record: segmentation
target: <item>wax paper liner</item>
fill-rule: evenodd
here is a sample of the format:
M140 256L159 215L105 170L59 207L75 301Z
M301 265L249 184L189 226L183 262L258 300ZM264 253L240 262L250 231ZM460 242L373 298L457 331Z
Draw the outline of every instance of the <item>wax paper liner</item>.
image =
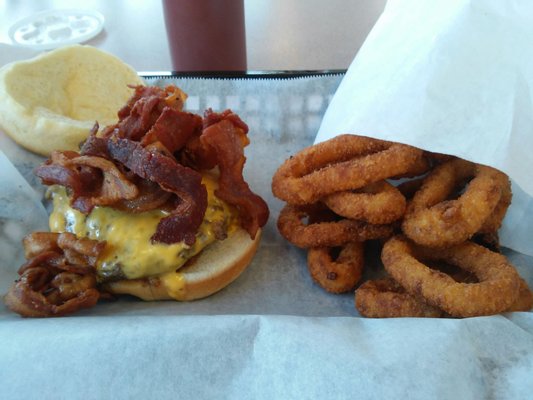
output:
M513 185L513 201L500 232L500 238L502 245L533 256L533 182L531 175L533 160L530 153L533 146L533 103L531 97L533 76L533 3L526 1L504 1L438 0L429 2L421 0L391 0L348 70L325 115L316 139L317 143L340 133L352 133L410 144L427 150L454 155L476 162L496 167L510 175Z
M312 282L306 267L306 252L286 242L277 231L276 220L283 203L272 196L270 186L272 174L287 157L313 142L323 114L342 76L321 76L288 80L208 80L194 79L149 81L158 84L178 83L190 96L188 107L197 113L210 106L215 109L232 108L250 125L251 144L247 148L246 176L250 186L267 200L271 213L258 253L249 267L235 282L211 297L190 303L166 302L149 303L127 298L102 303L93 308L65 318L23 319L0 306L0 391L5 399L43 399L210 398L299 399L323 397L339 399L401 397L414 398L522 398L533 390L528 378L533 364L533 319L531 313L515 313L473 319L405 319L375 320L358 318L352 293L341 295L328 294ZM26 153L4 136L0 138L0 145L21 175L1 167L0 172L17 186L33 180L32 167L43 159ZM24 218L32 204L42 195L41 186L35 181L22 202L18 197L8 216L19 227L18 236L46 224L46 216L39 211L33 216ZM0 292L5 293L22 261L16 240L11 239L8 249L0 253ZM531 258L506 249L506 254L528 282L533 283ZM379 256L375 249L368 254L365 276L380 273ZM5 243L5 231L0 242Z

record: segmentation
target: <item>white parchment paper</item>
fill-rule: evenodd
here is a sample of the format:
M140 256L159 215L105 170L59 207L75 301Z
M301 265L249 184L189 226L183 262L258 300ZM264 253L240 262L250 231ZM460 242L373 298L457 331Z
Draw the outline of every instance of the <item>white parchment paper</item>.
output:
M493 166L507 173L513 180L513 202L500 233L501 244L523 253L533 255L533 182L531 175L533 169L533 99L533 2L526 0L509 1L497 0L433 0L389 0L384 12L351 65L325 116L317 137L318 142L340 133L353 133L406 143L432 151L456 155L475 162Z
M270 186L272 174L287 157L313 142L326 108L342 77L332 76L289 80L255 80L229 81L184 79L175 81L189 94L188 109L199 112L208 107L220 110L230 106L250 125L251 145L247 147L246 177L251 187L267 200L271 213L259 250L250 267L230 286L209 298L189 303L168 302L148 303L126 298L100 305L70 317L51 319L22 319L0 304L0 397L10 399L116 399L149 398L239 399L394 398L427 399L523 399L533 393L533 313L511 313L490 317L463 319L399 319L377 320L359 318L354 306L353 294L329 295L313 283L306 269L306 252L287 243L277 232L276 220L283 203L272 197ZM16 167L16 172L4 158L0 166L0 180L3 197L8 202L14 192L21 207L12 207L2 215L0 266L0 293L4 293L16 276L16 270L22 261L16 238L47 223L35 194L41 190L30 172L42 159L23 151L0 133L0 147ZM533 285L533 258L506 249L506 254L529 283ZM369 251L365 274L372 275L380 268L377 253ZM6 224L18 226L17 235ZM148 83L167 84L168 79Z

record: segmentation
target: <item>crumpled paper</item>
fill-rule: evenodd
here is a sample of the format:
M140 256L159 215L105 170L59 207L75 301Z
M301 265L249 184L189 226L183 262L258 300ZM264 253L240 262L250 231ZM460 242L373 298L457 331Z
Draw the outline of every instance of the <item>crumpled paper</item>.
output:
M0 260L3 261L0 266L0 277L5 278L0 285L2 289L6 288L10 274L14 280L18 268L23 257L23 250L21 244L22 239L29 231L40 230L47 230L47 213L41 201L41 197L37 191L32 188L0 149L0 255ZM4 289L0 294L4 294Z
M410 144L431 151L455 155L476 162L496 167L509 175L513 183L513 201L500 232L500 238L502 245L533 256L533 181L531 177L533 158L530 153L533 146L533 49L533 5L530 1L472 0L390 0L383 15L375 26L347 72L324 117L316 141L322 141L341 133L352 133Z
M529 399L533 390L531 375L533 339L533 326L531 314L515 313L510 315L462 320L444 319L401 319L379 320L355 318L326 318L273 315L186 316L146 314L104 318L86 316L66 318L60 321L42 320L34 322L33 335L26 334L28 321L20 320L0 324L0 379L3 397L9 399L129 399L133 398L186 399L399 399L428 400Z

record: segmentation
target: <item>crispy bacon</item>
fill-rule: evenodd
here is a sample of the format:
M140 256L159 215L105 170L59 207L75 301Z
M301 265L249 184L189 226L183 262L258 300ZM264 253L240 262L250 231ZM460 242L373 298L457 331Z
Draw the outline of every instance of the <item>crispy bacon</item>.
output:
M258 228L266 224L269 214L268 206L262 198L251 191L243 176L243 168L246 159L244 155L244 147L239 126L234 125L232 119L224 119L210 125L204 130L200 138L203 145L212 149L213 154L216 154L217 163L220 171L219 188L215 191L215 195L224 200L238 209L242 225L249 233L253 239L256 235Z
M82 154L96 155L117 161L142 178L157 184L163 192L176 194L181 201L171 215L161 220L155 233L152 238L153 242L174 243L184 240L189 245L194 244L196 232L203 219L207 205L207 193L205 188L201 183L201 175L197 172L180 164L171 156L162 153L155 142L144 148L141 143L127 139L123 139L113 135L108 138L103 138L93 135L86 141L81 150ZM118 209L145 211L151 208L149 202L155 207L167 201L169 196L156 196L155 192L150 195L145 192L145 196L138 199L132 199L130 203L119 201L116 205Z
M117 124L118 134L120 137L127 138L132 140L139 141L144 135L155 123L161 112L160 106L163 101L159 96L153 96L149 97L144 97L138 100L133 107L129 116L128 116Z
M35 169L35 174L41 178L45 185L58 184L71 189L71 203L73 208L87 214L97 205L111 205L121 199L131 200L138 195L138 190L117 167L114 163L101 157L84 155L80 156L78 153L70 151L60 152L55 150L48 161ZM97 140L89 143L99 143Z
M110 136L111 132L116 131L119 137L137 141L141 140L154 125L159 118L164 117L157 129L158 133L158 140L162 141L165 146L172 143L172 133L169 129L182 128L168 118L168 113L181 112L186 95L178 88L174 86L169 86L165 88L137 86L134 94L123 108L118 112L119 122L112 130L106 129L104 136ZM154 141L151 134L148 143ZM178 132L178 137L183 135ZM164 136L163 141L159 136ZM187 119L185 122L190 123Z
M210 170L217 166L217 158L214 149L203 144L200 139L201 135L199 134L191 137L179 155L181 163L197 170Z
M162 89L156 86L150 86L138 85L136 86L129 86L135 89L134 93L123 107L118 111L117 115L120 121L124 120L128 116L131 114L132 109L138 100L142 98L151 97L159 97L163 98L162 93Z
M165 107L155 123L142 139L141 144L145 146L154 142L159 141L172 153L182 148L190 138L197 132L201 132L202 120L198 115L173 109L169 107Z
M75 167L70 164L71 160L79 156L78 153L71 151L54 151L46 162L35 169L34 173L42 180L43 184L49 185L58 184L70 188L74 198L88 194L95 190L101 182L102 177L98 170L91 167Z
M231 109L217 114L210 109L205 112L203 120L198 116L180 110L186 96L177 88L171 86L164 89L136 87L134 96L119 112L119 123L106 129L97 137L98 125L94 126L89 137L81 148L81 155L63 153L60 162L47 162L38 172L45 183L58 183L70 188L73 195L72 206L85 213L90 212L95 205L105 205L131 212L139 212L170 204L177 204L171 215L161 220L153 237L152 242L174 243L182 240L189 245L195 242L195 234L203 219L207 205L207 192L201 181L201 175L195 170L210 170L217 166L220 171L220 184L216 194L240 211L241 225L254 237L258 229L266 223L269 214L267 205L260 197L251 191L242 174L245 161L244 148L249 142L247 135L248 127ZM131 175L135 175L143 181L151 181L140 191L131 180ZM91 177L86 179L92 186L90 190L78 183L81 172ZM97 183L94 174L101 176Z
M98 124L96 123L90 133L88 137L82 145L80 149L80 154L85 155L101 157L107 159L111 159L107 149L107 139L103 137L97 137L98 128Z
M113 208L123 211L133 213L138 213L152 210L160 208L171 198L172 193L165 191L156 183L149 180L138 177L135 182L140 194L136 198L129 200L120 200L113 204Z
M213 168L218 164L217 151L215 147L206 145L206 143L202 142L201 135L202 131L200 134L194 135L190 138L181 154L181 160L186 165L190 165L194 168L202 170L209 170ZM248 126L241 120L239 116L228 109L220 113L216 113L211 108L205 111L202 125L204 130L213 125L225 120L230 121L236 129L234 133L238 135L241 140L243 148L250 143L247 137L248 130Z
M120 171L114 163L101 157L89 156L79 156L68 161L70 165L91 167L101 171L103 175L103 179L97 190L79 197L73 198L72 207L86 214L87 214L97 205L102 206L111 205L122 199L131 200L138 196L138 190L136 186L128 180L124 174Z
M249 130L248 125L244 122L241 119L237 114L228 109L220 113L215 112L211 109L207 109L204 113L203 124L203 130L223 120L227 120L231 122L235 127L241 129L245 135Z
M142 178L158 183L163 190L176 194L180 200L176 209L169 216L162 219L159 223L156 231L152 238L152 242L173 243L183 241L190 246L194 243L197 230L203 220L207 204L207 192L205 186L201 182L201 174L176 162L174 158L146 149L139 143L131 140L112 137L107 141L109 153L116 161L121 163Z

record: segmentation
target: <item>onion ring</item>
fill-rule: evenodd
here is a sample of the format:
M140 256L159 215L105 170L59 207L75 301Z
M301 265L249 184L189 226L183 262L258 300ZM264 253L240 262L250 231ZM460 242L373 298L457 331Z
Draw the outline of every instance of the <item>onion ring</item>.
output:
M438 166L426 177L419 191L414 196L409 204L402 226L402 230L407 236L418 244L430 247L443 247L455 245L470 239L483 225L490 216L502 196L504 183L507 178L504 174L490 167L483 166L459 159L455 159ZM458 183L462 183L473 175L474 177L468 184L464 193L455 200L445 200L457 189Z
M406 207L406 202L405 198L397 188L385 181L379 181L368 185L356 191L348 191L335 193L327 196L322 200L327 206L337 214L350 219L363 220L372 224L386 224L391 223L403 217Z
M60 249L57 243L57 241L60 233L50 232L34 232L27 235L23 238L23 246L25 254L25 259L30 259L41 253L43 253L51 251L60 252Z
M404 288L391 278L387 277L382 279L365 281L355 292L355 305L360 314L365 317L376 318L417 317L424 317L437 318L443 316L443 311L436 307L430 305L421 299L406 292Z
M72 313L80 309L93 307L97 302L100 296L98 290L93 287L86 287L88 282L84 282L84 289L74 294L68 290L67 286L63 284L63 297L66 298L65 294L68 292L72 296L58 304L51 303L51 300L57 300L45 296L44 294L40 292L41 288L50 278L50 274L46 268L42 267L37 267L26 270L19 279L14 283L5 297L4 300L8 308L24 317L39 317L62 316Z
M372 183L408 172L419 160L423 154L422 150L406 145L379 140L366 137L346 134L306 148L284 162L275 173L272 180L272 190L274 195L290 204L300 205L314 203L326 195L336 192L357 189Z
M323 247L313 247L308 250L307 264L310 274L314 281L327 291L333 293L343 293L352 290L360 279L362 274L364 263L364 242L352 242L345 245L340 251L338 257L334 260L332 256L333 248Z
M425 174L431 170L435 161L433 159L430 152L424 151L421 157L417 158L415 162L411 164L410 168L405 172L399 175L395 176L391 176L389 179L395 180L399 179L412 178L418 177Z
M484 222L478 233L489 234L496 233L500 228L507 211L507 210L511 203L512 199L512 195L511 184L509 180L502 178L502 193L500 199L498 203L492 212L490 217Z
M524 279L520 278L520 283L519 294L517 299L506 312L530 311L533 307L533 293Z
M381 256L384 267L387 271L408 293L423 297L430 304L440 308L452 316L461 317L467 317L496 314L505 311L511 307L518 297L520 284L520 277L514 267L501 255L471 242L467 242L445 249L433 249L423 248L410 243L403 236L397 236L388 240L384 245ZM442 260L473 273L479 279L478 283L458 283L450 276L430 268L417 259Z
M28 259L18 270L20 277L11 287L4 299L6 305L13 311L25 317L38 317L61 316L72 313L80 309L94 306L100 298L100 293L97 288L95 265L96 259L104 249L106 243L86 238L77 239L72 233L33 232L23 239L25 253Z
M306 225L302 220L307 217L312 217L314 212L310 207L302 206L296 206L288 204L281 210L278 218L277 225L278 229L282 236L295 245L302 248L317 247L332 247L341 246L349 242L360 242L373 239L385 238L391 236L393 232L392 226L388 225L375 225L360 221L345 219L333 222L313 222Z

